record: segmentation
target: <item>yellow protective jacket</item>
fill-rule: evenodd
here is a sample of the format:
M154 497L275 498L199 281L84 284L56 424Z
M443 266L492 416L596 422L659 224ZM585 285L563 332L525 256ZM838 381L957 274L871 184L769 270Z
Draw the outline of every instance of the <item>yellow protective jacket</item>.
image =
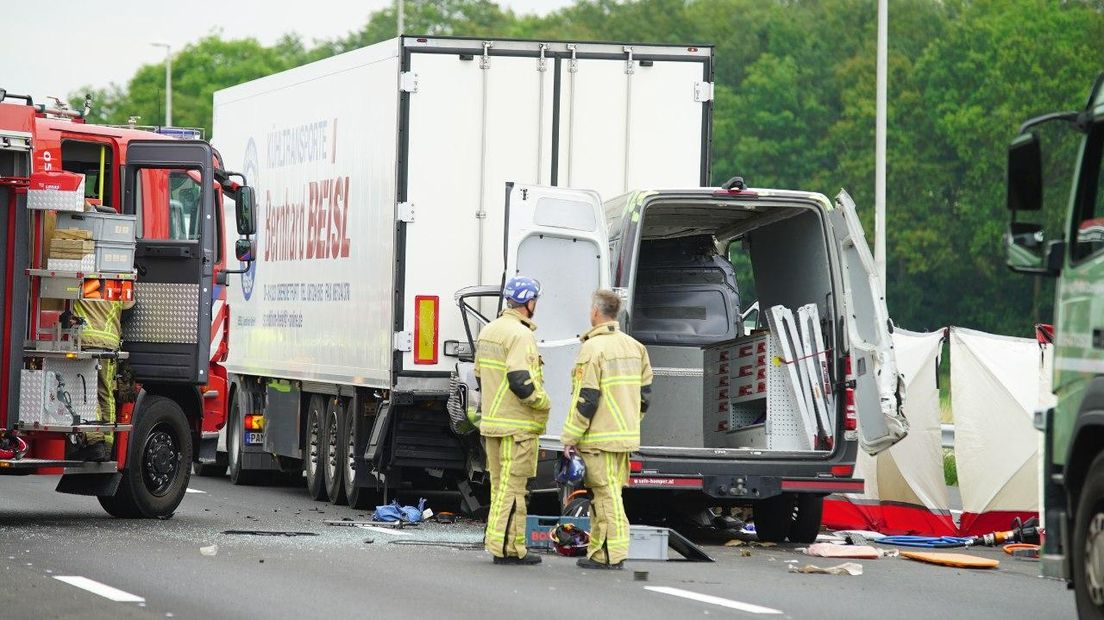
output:
M97 300L80 300L73 304L74 313L85 320L85 325L81 333L82 347L116 351L120 349L121 341L121 315L123 311L132 307L134 302L128 302Z
M481 418L478 423L482 435L495 437L514 436L523 438L540 436L545 430L551 401L544 388L540 357L534 335L537 326L517 310L508 309L481 330L476 347L475 374L481 391Z
M573 373L573 398L561 439L563 444L614 452L630 452L640 447L640 421L647 410L653 377L647 350L642 344L619 330L617 322L611 321L596 326L581 338L583 342Z

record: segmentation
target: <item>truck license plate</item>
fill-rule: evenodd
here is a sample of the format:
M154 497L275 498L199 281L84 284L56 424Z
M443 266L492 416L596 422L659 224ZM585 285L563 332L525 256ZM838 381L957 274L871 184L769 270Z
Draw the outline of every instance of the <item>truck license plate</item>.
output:
M264 438L264 432L245 432L245 444L250 445L258 445L263 444Z

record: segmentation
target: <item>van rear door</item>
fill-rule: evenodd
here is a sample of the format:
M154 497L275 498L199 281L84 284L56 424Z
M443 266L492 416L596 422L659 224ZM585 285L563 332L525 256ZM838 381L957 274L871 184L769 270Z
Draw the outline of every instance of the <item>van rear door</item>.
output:
M909 426L901 410L904 397L904 386L897 369L891 334L892 328L880 283L877 277L874 262L852 198L842 189L836 198L836 207L829 214L843 274L843 303L846 320L845 338L848 342L856 382L855 401L858 417L858 438L861 448L873 455L889 448L907 435Z
M504 279L520 274L537 279L543 288L534 319L538 326L536 334L542 358L545 387L553 399L546 435L558 439L568 411L566 396L571 393L571 371L581 343L579 337L589 329L590 296L597 288L609 288L608 242L601 198L594 191L509 183L507 187Z

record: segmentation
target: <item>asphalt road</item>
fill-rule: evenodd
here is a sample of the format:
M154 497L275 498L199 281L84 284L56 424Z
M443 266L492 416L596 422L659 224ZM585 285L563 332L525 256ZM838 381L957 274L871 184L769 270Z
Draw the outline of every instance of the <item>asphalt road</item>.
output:
M790 574L790 564L835 565L842 561L805 557L792 547L759 548L707 546L716 563L633 562L622 572L582 571L570 559L547 555L537 567L495 567L481 550L413 545L398 542L474 543L482 537L478 523L429 524L395 533L324 525L323 520L366 517L366 512L310 501L303 490L294 486L233 487L226 479L192 478L190 493L172 520L114 520L101 511L95 499L54 494L55 477L0 477L0 563L3 567L0 617L21 618L307 618L322 617L443 618L530 617L678 618L694 616L816 618L1075 618L1073 599L1062 583L1037 577L1038 564L1009 558L996 550L972 550L968 553L1001 559L1000 569L976 571L933 566L899 558L862 561L862 576ZM225 530L270 530L308 532L314 536L280 537L226 534ZM635 581L633 570L648 571L647 581ZM205 555L200 548L216 547L215 555Z

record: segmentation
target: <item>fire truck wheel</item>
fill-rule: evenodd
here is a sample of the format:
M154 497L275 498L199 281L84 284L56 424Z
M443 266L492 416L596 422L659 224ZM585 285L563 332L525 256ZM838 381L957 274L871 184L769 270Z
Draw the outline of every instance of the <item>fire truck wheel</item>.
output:
M753 507L754 521L758 541L779 543L784 541L789 535L794 518L795 498L792 494L784 493L780 495L756 502Z
M1071 553L1073 579L1078 617L1085 619L1104 619L1104 454L1099 454L1090 466L1085 478L1086 482L1081 491L1077 509Z
M184 496L190 475L192 447L191 434L185 415L178 404L164 397L147 395L143 401L141 410L136 413L136 423L129 439L127 466L116 495L111 498L100 498L101 505L113 516L127 517L170 518Z
M327 499L333 504L338 505L346 503L344 481L345 457L348 449L344 444L343 421L345 417L344 410L344 404L340 398L329 398L326 402L324 425L322 459L325 472L325 483Z
M323 500L327 499L324 471L322 466L323 428L325 400L321 396L313 395L309 401L304 432L304 453L303 464L307 487L310 497L316 500Z
M791 542L809 544L815 542L820 529L820 525L823 511L823 496L808 494L798 494L796 502L796 514L791 525L788 537Z
M343 440L342 445L345 450L345 464L343 478L346 498L350 507L357 509L363 509L374 505L375 494L371 488L357 487L357 464L358 448L357 444L358 428L360 422L359 417L353 412L346 409L346 413L343 428Z
M246 402L246 398L236 389L231 398L227 431L227 460L230 480L233 485L249 485L257 483L260 477L267 472L244 469L243 461L244 445L244 432L243 422L244 416L242 403Z

